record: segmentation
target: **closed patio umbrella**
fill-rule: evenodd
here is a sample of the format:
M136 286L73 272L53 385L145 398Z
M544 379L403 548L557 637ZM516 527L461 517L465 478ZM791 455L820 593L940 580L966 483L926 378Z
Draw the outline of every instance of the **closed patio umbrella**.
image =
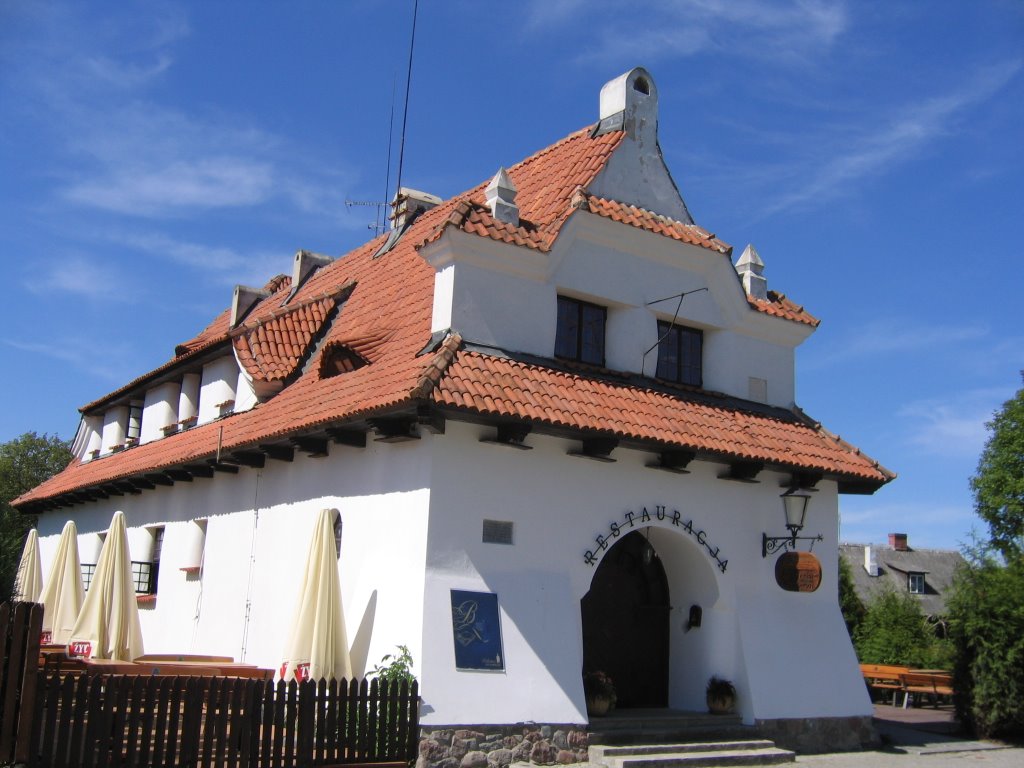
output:
M38 602L42 587L42 578L37 529L31 529L27 537L17 572L13 597L15 601Z
M131 566L123 512L117 511L114 515L98 559L97 565L80 613L70 634L68 645L68 654L92 658L131 661L144 653L141 627L132 577Z
M284 681L352 678L348 644L343 614L334 529L335 510L325 509L320 512L309 549L306 566L291 625L291 635L285 647L284 661L281 667L281 676Z
M77 538L77 529L74 521L68 521L63 528L45 586L40 599L44 607L41 643L46 644L66 644L84 601L84 594Z

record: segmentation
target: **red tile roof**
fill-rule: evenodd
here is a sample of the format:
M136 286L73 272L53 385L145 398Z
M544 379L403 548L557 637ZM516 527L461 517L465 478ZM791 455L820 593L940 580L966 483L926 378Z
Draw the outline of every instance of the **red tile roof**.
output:
M339 290L272 309L268 312L255 315L230 332L237 359L254 381L269 382L284 380L295 373L300 362L305 358L313 343L320 335L325 323L340 299L352 286L347 283Z
M716 455L725 460L736 458L840 476L853 476L875 482L891 477L876 462L857 452L809 420L784 409L764 407L709 393L667 391L575 373L479 352L461 350L433 388L433 399L441 404L494 417L527 420L535 424L603 432L625 440L649 442Z
M748 295L747 299L749 304L756 309L770 315L816 327L820 324L820 320L809 313L801 306L793 302L783 294L769 290L767 299L756 299Z
M585 191L622 139L620 131L594 137L581 130L509 169L523 220L520 227L499 226L483 207L483 184L420 215L391 250L374 259L385 238L379 237L312 273L282 310L281 303L291 281L280 276L267 285L274 295L256 304L242 328L230 331L226 311L196 337L178 347L179 357L85 408L92 408L144 385L147 380L231 339L248 371L267 380L288 376L306 356L311 363L277 394L248 410L106 457L73 465L15 501L19 507L159 470L214 459L219 448L224 455L336 425L368 419L428 401L463 412L615 434L645 445L688 448L726 459L757 459L781 466L821 471L877 487L892 475L804 419L782 410L745 409L740 401L664 391L463 350L454 336L432 354L420 354L431 335L434 270L417 254L420 245L438 237L451 225L531 248L548 248L565 220L577 211ZM591 213L724 253L729 247L705 231L624 204L588 196ZM349 346L371 363L348 373L321 378L320 355L338 343ZM788 320L807 323L810 316L782 296L751 304L752 308ZM354 284L351 294L339 301L339 291Z

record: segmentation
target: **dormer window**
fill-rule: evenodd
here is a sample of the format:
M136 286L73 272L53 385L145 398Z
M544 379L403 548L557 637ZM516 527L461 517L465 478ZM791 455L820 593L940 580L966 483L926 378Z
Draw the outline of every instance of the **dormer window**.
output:
M703 334L701 330L673 324L663 321L658 321L658 346L657 377L665 380L698 387L702 386L702 356Z
M910 572L908 575L908 589L911 594L925 594L925 574L920 572Z
M324 350L321 362L321 378L326 378L354 371L367 365L368 361L362 356L346 345L340 344L335 344Z
M555 349L555 356L561 358L600 366L604 366L605 332L607 309L601 306L559 295L557 307L557 323Z

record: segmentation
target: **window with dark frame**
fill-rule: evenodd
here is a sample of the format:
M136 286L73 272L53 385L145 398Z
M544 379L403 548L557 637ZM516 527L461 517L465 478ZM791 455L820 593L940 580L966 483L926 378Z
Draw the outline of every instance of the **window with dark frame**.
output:
M606 307L559 295L557 307L557 320L555 350L555 357L596 365L603 366L605 361L605 330L607 314Z
M698 387L702 386L702 358L703 332L699 329L673 324L658 320L658 356L656 376L662 379Z
M908 574L908 589L911 594L925 594L925 574L923 573L912 572Z
M84 591L88 591L94 574L96 569L96 563L81 563L80 565Z

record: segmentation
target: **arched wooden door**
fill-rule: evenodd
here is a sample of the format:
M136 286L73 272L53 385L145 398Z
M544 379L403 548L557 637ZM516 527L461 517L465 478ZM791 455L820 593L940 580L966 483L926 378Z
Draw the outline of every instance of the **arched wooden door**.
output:
M584 672L602 671L610 676L616 687L619 708L666 707L668 702L669 615L670 610L668 585L663 565L642 533L632 532L623 537L610 549L597 567L589 591L581 601L584 661Z

